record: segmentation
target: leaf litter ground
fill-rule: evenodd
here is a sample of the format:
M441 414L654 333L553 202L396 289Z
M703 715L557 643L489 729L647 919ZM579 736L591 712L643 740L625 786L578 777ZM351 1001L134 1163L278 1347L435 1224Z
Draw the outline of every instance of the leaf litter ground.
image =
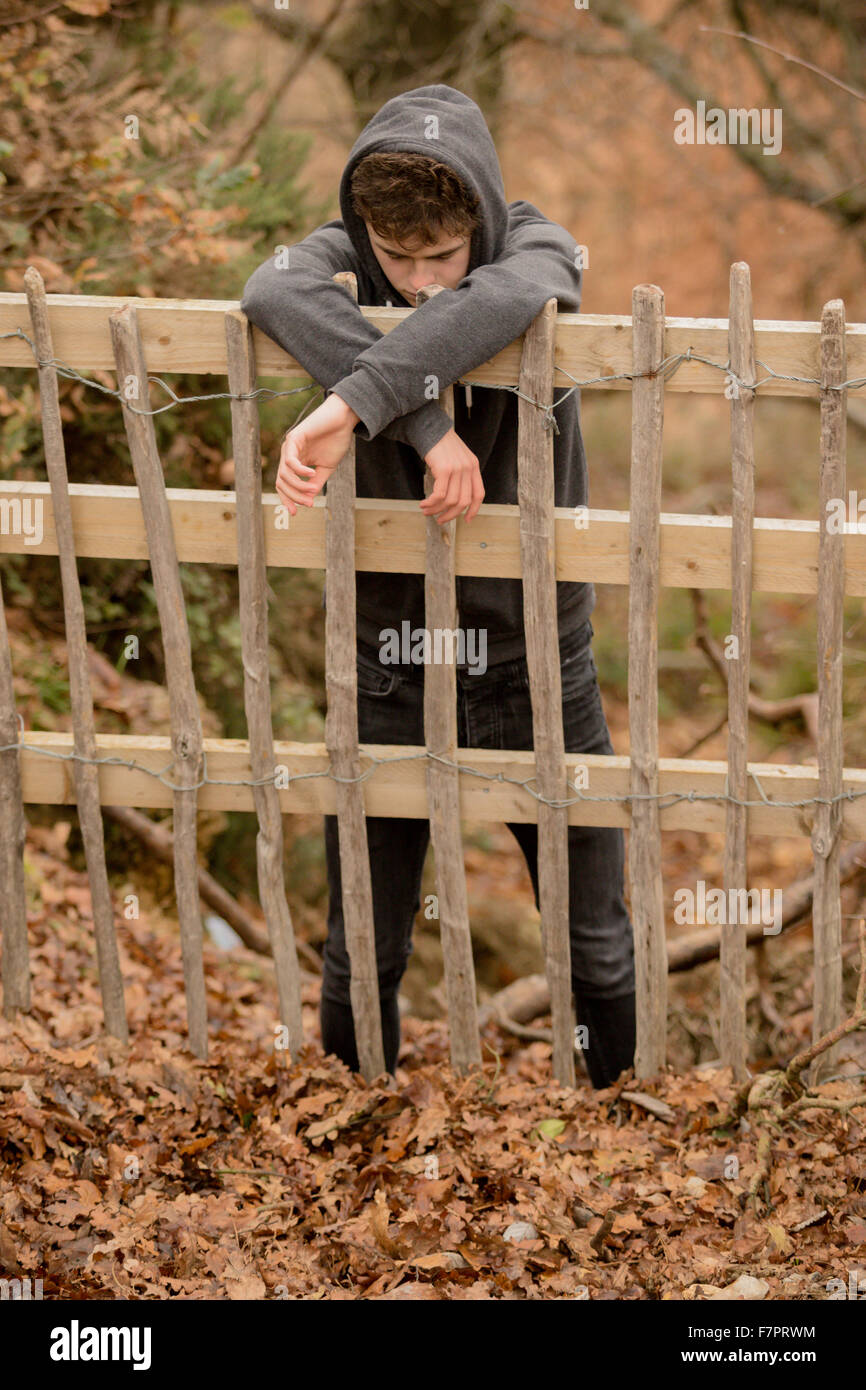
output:
M694 1068L640 1083L643 1104L624 1098L634 1079L596 1093L582 1076L573 1092L550 1081L550 1045L522 1042L489 1024L484 1030L484 1072L460 1077L449 1068L446 1025L407 1018L397 1075L368 1086L313 1041L293 1065L275 1050L272 964L241 947L227 955L205 944L211 1043L209 1062L198 1063L186 1049L181 953L170 924L152 914L122 925L119 938L132 1040L128 1052L102 1035L87 889L70 869L36 850L29 856L44 908L30 923L34 1010L0 1029L0 1269L5 1277L42 1277L44 1297L67 1299L678 1299L736 1297L794 1300L828 1298L828 1281L866 1276L866 1174L863 1111L806 1110L772 1133L769 1176L750 1203L748 1190L758 1165L755 1128L746 1120L727 1123L736 1089L727 1069ZM308 977L303 990L306 1036L318 1037L318 981ZM851 1098L859 1082L846 1076L818 1088L824 1097ZM647 1096L669 1107L662 1117L647 1111Z

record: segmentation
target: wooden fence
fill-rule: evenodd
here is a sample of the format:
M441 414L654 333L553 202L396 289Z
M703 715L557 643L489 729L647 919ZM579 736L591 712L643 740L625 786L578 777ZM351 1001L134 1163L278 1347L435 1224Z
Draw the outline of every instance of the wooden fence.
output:
M745 889L747 834L810 835L814 858L814 1037L842 1022L839 840L866 838L866 770L842 767L842 609L844 594L866 594L866 536L855 526L838 533L820 522L754 518L754 394L820 397L819 505L845 497L846 390L866 374L866 324L845 325L842 302L830 301L820 323L753 321L748 266L732 266L730 320L665 318L662 290L645 284L634 289L632 317L558 314L551 299L524 336L463 380L519 391L519 505L484 504L471 528L425 518L415 502L355 498L354 444L317 503L290 520L275 493L262 495L256 375L303 375L302 368L230 303L47 295L35 269L25 275L26 294L0 294L0 364L38 371L48 482L0 481L0 551L59 555L70 669L73 733L22 732L16 712L4 611L0 601L0 910L5 1015L30 1008L23 864L24 803L77 803L85 847L106 1029L126 1041L128 1032L102 833L101 806L173 807L176 887L191 1049L207 1056L207 1025L196 853L196 809L256 810L258 887L275 960L280 1015L292 1054L303 1044L299 970L283 871L281 816L293 812L337 813L359 1062L368 1080L384 1069L365 815L429 817L434 845L453 1066L462 1072L481 1061L460 819L538 821L542 938L552 1004L554 1078L575 1083L568 915L567 829L579 823L627 827L637 986L637 1077L653 1076L665 1063L667 962L660 833L665 829L725 830L724 891ZM425 748L358 744L354 570L424 573L427 628L456 630L455 575L522 578L534 733L533 752L456 748L456 667L444 661L425 670ZM80 557L150 558L163 637L171 715L171 738L95 733L76 560ZM731 629L740 657L730 662L728 762L658 758L657 613L660 585L731 589ZM555 593L557 579L629 584L628 677L631 757L564 754ZM755 590L817 594L818 767L747 763L751 593ZM326 567L326 738L323 744L274 741L268 684L266 566ZM554 505L552 391L570 384L633 392L630 512L589 509L581 517ZM248 741L202 738L178 562L238 563ZM166 489L155 439L148 372L221 373L229 378L236 491ZM731 400L732 514L711 516L660 513L664 392L723 392ZM65 372L114 370L137 487L69 484L58 400L58 365ZM739 1079L746 1075L746 931L742 925L721 932L721 1052ZM410 311L363 307L364 316L386 333ZM20 520L27 505L42 508L42 537L25 536ZM577 788L577 767L588 772L589 792Z

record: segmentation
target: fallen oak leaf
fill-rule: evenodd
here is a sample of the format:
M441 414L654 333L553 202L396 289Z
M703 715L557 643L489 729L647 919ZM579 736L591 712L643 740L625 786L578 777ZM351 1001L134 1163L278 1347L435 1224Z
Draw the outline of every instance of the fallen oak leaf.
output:
M519 1220L511 1223L503 1233L503 1240L510 1243L520 1243L539 1239L538 1231L531 1221Z
M768 1221L764 1224L768 1234L768 1243L773 1252L783 1255L790 1255L794 1249L794 1245L784 1227L778 1221Z
M406 1282L385 1293L374 1296L372 1301L434 1300L441 1301L442 1297L432 1283Z
M719 1288L708 1296L711 1301L761 1300L765 1298L770 1289L769 1283L765 1280L742 1274L730 1285L724 1288Z
M375 1279L363 1292L362 1298L374 1300L383 1297L387 1297L390 1291L398 1286L404 1278L405 1269L402 1266L390 1269ZM425 1287L433 1287L429 1285Z
M355 1099L345 1104L332 1115L310 1125L305 1132L305 1138L317 1147L326 1138L336 1138L340 1130L370 1115L380 1100L376 1094L370 1096L359 1106Z
M408 1266L424 1270L454 1270L468 1267L467 1262L458 1251L445 1250L440 1252L435 1252L413 1258L405 1262Z
M233 1301L243 1301L265 1298L268 1289L252 1262L245 1261L240 1251L235 1251L230 1256L224 1271L224 1281L229 1298Z
M388 1233L388 1227L390 1216L384 1191L380 1188L375 1191L373 1205L370 1209L370 1227L376 1243L383 1252L394 1258L400 1257L401 1248Z
M13 1273L19 1269L17 1250L11 1233L4 1224L0 1221L0 1262L6 1271Z
M191 1155L199 1152L209 1147L217 1141L218 1135L210 1135L192 1140L178 1147L178 1152L183 1155Z
M320 1114L332 1102L339 1099L340 1093L335 1090L325 1090L310 1096L301 1097L295 1101L295 1109L299 1115L311 1115Z

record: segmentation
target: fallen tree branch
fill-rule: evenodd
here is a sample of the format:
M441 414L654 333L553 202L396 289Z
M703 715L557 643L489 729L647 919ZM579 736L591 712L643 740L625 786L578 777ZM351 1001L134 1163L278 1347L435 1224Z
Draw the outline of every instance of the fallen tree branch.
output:
M225 889L204 868L198 866L198 890L201 898L231 926L248 948L261 955L271 956L272 952L267 935ZM158 859L172 864L174 856L174 838L172 833L134 808L118 806L103 806L103 812L125 828L133 832ZM321 960L315 951L305 942L296 939L297 950L311 966L317 976L321 975Z
M817 1057L838 1041L852 1033L866 1027L866 1010L853 1015L849 1019L832 1030L793 1059L785 1070L786 1083L792 1089L800 1084L800 1075Z
M749 713L764 721L775 725L796 715L802 718L810 738L817 743L818 729L818 696L816 692L808 692L800 695L772 701L763 698L750 690L748 698ZM728 670L727 663L717 642L710 636L704 592L699 589L691 589L691 593L695 614L695 643L704 653L720 677L726 689L728 685Z
M498 992L480 1008L478 1014L479 1026L483 1028L486 1023L503 1015L513 1024L525 1023L550 1010L550 994L547 980L543 974L532 974L520 978Z
M866 919L861 918L858 925L858 933L860 949L860 968L857 993L854 1012L847 1020L841 1023L791 1060L785 1070L786 1083L792 1089L800 1085L801 1074L818 1056L844 1037L853 1032L866 1027L866 1009L864 1009L864 988L866 988Z
M856 1107L866 1106L866 1093L849 1100L833 1099L824 1097L802 1096L784 1109L781 1114L782 1119L788 1118L792 1114L799 1111L818 1108L834 1110L841 1113L845 1113Z
M521 1039L531 1041L542 1041L552 1045L553 1041L552 1029L542 1028L532 1028L516 1022L500 1011L494 1016L497 1023L507 1032Z
M666 1122L672 1122L676 1117L674 1111L665 1101L641 1091L627 1090L620 1091L619 1099L628 1101Z
M722 927L705 927L698 931L686 933L668 943L668 971L673 974L719 957ZM811 911L814 887L814 875L810 874L783 889L784 908L781 925L782 933L802 921ZM851 881L866 869L866 842L858 841L845 848L840 854L839 868L841 884ZM763 923L752 923L745 926L747 945L754 946L766 940Z
M497 993L479 1009L479 1023L482 1028L489 1021L502 1021L506 1031L514 1031L517 1036L529 1036L516 1032L516 1025L527 1024L550 1009L550 996L546 977L541 974L533 974L521 978ZM668 942L668 974L684 971L719 957L722 927L705 927ZM813 899L814 875L810 874L783 890L787 905L782 916L782 932L788 931L809 915ZM866 870L866 842L854 842L840 854L840 883L849 882ZM767 940L762 923L746 925L747 946L755 946ZM539 1040L550 1041L546 1036Z

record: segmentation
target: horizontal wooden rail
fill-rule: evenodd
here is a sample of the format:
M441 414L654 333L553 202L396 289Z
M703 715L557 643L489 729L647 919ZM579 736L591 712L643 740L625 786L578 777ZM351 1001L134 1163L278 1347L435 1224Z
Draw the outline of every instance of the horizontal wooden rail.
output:
M46 296L55 357L77 371L114 371L108 316L128 303L136 309L149 373L227 373L224 314L239 307L239 302L54 294ZM630 316L559 313L556 325L556 365L579 380L600 377L600 389L631 390L629 380L603 380L632 371L632 324ZM782 376L820 379L820 324L816 322L756 320L755 343L759 377L764 375L761 361ZM664 356L689 351L724 365L728 358L728 319L670 317L665 319ZM522 336L489 361L465 375L465 380L487 386L517 386L522 348ZM693 360L682 364L666 383L666 390L723 394L725 373ZM307 376L298 362L258 329L252 331L259 376ZM0 334L31 330L25 294L0 292ZM851 379L866 376L866 324L853 323L846 326L847 370ZM33 355L24 340L0 337L0 366L35 367ZM770 380L759 389L763 395L819 397L819 386L796 381ZM384 334L415 310L362 306L362 314ZM568 387L569 379L558 372L554 385ZM153 405L160 404L156 387Z
M556 579L626 585L629 578L629 512L588 508L586 529L576 527L573 511L555 508ZM731 571L731 517L661 513L661 585L729 590ZM69 485L77 557L148 559L145 530L136 487L73 484ZM425 573L425 517L414 500L356 499L356 569L361 571ZM817 592L819 521L757 517L754 524L754 591L813 594ZM195 489L167 489L178 557L181 561L233 565L238 564L235 493ZM507 504L484 504L470 527L457 520L455 570L457 575L521 578L519 507ZM49 484L30 481L0 481L0 553L58 554ZM266 559L268 567L325 568L325 500L321 496L291 519L287 530L274 524L280 503L276 493L263 494ZM866 596L866 518L863 532L852 530L845 537L845 593ZM34 545L17 529L16 510L26 519L26 500L42 502L42 539Z
M537 776L534 752L459 748L461 817L481 822L537 822L538 801L529 793L495 778L530 780ZM171 789L150 773L164 772L172 754L169 736L96 734L97 757L134 761L148 772L108 763L99 768L100 803L145 808L171 807ZM373 766L372 759L401 759L375 768L362 783L365 809L369 816L428 817L424 750L417 746L361 744L360 751L362 775ZM275 766L288 769L288 786L278 786L281 813L336 813L335 782L326 774L329 759L323 742L274 741ZM75 801L71 762L61 760L73 750L72 733L25 730L20 737L23 801L38 804L69 804ZM659 794L723 796L727 767L724 761L659 758ZM624 755L564 754L570 784L578 766L588 769L584 796L627 796L630 791L630 759ZM794 800L819 796L817 766L748 763L768 799ZM794 808L761 804L747 809L748 834L810 836L816 806ZM705 832L725 831L725 803L682 800L660 811L661 830L688 829ZM243 781L252 779L248 741L204 738L208 778ZM568 806L569 824L629 826L630 818L626 803L585 801ZM254 811L252 787L205 784L198 791L199 810ZM866 798L842 802L842 839L866 839ZM844 768L843 792L866 793L866 769ZM758 801L761 795L750 775L747 798ZM463 769L482 771L483 779ZM567 796L577 796L570 785Z

